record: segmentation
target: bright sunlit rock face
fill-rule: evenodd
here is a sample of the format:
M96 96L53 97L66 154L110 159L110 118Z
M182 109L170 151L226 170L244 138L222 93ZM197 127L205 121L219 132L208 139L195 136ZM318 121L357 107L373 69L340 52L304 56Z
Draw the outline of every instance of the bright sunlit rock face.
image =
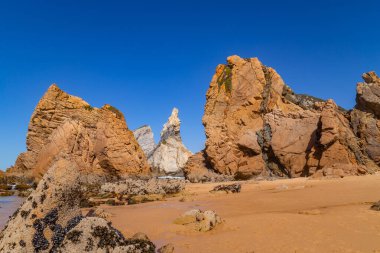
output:
M27 143L27 152L20 154L15 164L8 172L13 175L40 179L47 170L46 166L60 151L72 146L77 155L81 156L87 146L91 148L84 161L90 166L94 173L102 173L105 171L113 171L114 176L125 176L129 174L149 174L150 169L144 154L127 125L123 115L119 110L109 105L105 105L101 108L94 108L80 98L68 94L54 84L47 91L39 102L32 116L29 124L26 143ZM80 126L82 135L78 135L74 138L71 133L79 130L78 126ZM66 137L71 135L71 139Z
M351 127L351 123L347 112L337 106L332 100L324 101L311 96L295 94L275 70L262 64L257 58L244 59L237 56L232 56L227 58L227 63L217 66L216 71L206 95L206 103L203 119L207 140L203 156L209 168L219 173L229 175L243 179L259 176L294 177L306 176L347 175L360 175L377 170L377 166L373 162L361 148L359 144L360 140ZM378 80L373 74L367 74L369 81L374 82ZM200 166L192 166L198 170ZM187 167L187 171L191 171L191 167Z
M178 116L178 109L174 108L171 115L166 123L165 123L161 132L161 137L160 141L148 158L148 160L152 167L154 171L160 174L168 174L179 175L184 174L182 170L186 163L188 159L192 154L185 146L182 141L180 133L180 125L181 123Z

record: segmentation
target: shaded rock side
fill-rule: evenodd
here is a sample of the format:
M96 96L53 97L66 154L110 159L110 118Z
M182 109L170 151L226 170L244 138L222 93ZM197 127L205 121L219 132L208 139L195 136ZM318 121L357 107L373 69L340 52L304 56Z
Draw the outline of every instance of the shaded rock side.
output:
M143 126L133 131L134 136L144 152L147 158L148 157L149 157L154 149L155 149L154 135L152 130L150 126Z
M375 72L363 73L363 78L364 82L357 84L357 89L356 106L351 112L351 122L354 132L360 139L365 151L372 160L378 165L380 165L380 90L380 79Z
M322 176L325 170L330 168L342 170L342 175L358 175L367 173L368 170L372 171L376 167L370 159L361 152L358 141L350 127L349 121L340 112L337 106L331 99L323 104L320 112L313 112L308 110L285 114L279 110L275 110L265 115L265 121L268 125L266 135L270 135L270 153L276 160L270 164L273 172L278 175L291 177L306 176L310 176L316 173Z
M206 139L205 156L212 169L221 174L232 175L237 179L245 179L259 175L264 176L296 177L301 176L310 176L317 172L329 167L339 167L347 175L367 173L366 165L376 169L358 144L358 140L350 127L350 123L345 111L337 106L332 100L326 101L309 96L295 94L284 82L275 70L262 64L257 58L243 59L237 56L232 56L227 58L227 64L218 66L206 95L206 102L203 123L205 127Z
M206 182L219 182L230 181L234 179L232 176L220 174L213 171L209 163L208 162L204 152L202 151L189 157L189 158L183 170L185 175L186 179L193 183Z
M148 158L148 161L154 170L159 174L170 174L177 175L184 174L182 170L186 163L188 159L192 154L184 145L181 138L180 131L180 121L178 117L178 109L174 108L171 115L166 123L165 123L161 132L161 138L159 143Z
M37 163L41 163L45 160L55 159L53 153L60 151L57 149L65 147L68 141L63 138L58 138L76 130L76 126L71 124L74 120L86 129L86 135L81 135L72 141L76 143L75 149L79 156L82 151L81 145L92 145L92 153L88 154L86 158L86 162L91 164L96 170L113 170L117 176L121 176L129 174L145 174L149 173L149 166L145 156L139 145L135 139L132 132L128 128L123 115L120 111L110 105L106 105L99 109L91 107L89 104L80 98L70 95L59 89L56 85L52 85L39 102L31 118L28 129L27 138L27 152L20 154L16 161L14 166L7 171L12 175L26 176L41 178L45 170L40 165L38 169ZM46 157L42 157L41 151L46 150L48 146L52 148L51 152L45 152Z

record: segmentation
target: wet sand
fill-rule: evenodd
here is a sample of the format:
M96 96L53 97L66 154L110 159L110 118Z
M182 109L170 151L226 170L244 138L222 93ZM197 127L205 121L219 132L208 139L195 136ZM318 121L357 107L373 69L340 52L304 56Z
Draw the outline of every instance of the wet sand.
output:
M173 243L175 247L175 252L216 252L220 253L227 252L289 252L293 253L298 252L380 252L380 213L369 209L371 203L380 200L380 174L360 177L348 177L341 179L334 179L314 180L305 178L257 182L253 181L243 182L242 192L238 194L208 193L216 184L189 184L186 189L187 195L184 202L180 201L181 197L171 198L166 201L154 202L127 206L109 207L103 206L105 210L113 215L110 219L113 225L128 237L137 232L144 232L159 246L168 243ZM205 210L209 209L215 210L225 222L212 231L208 232L193 232L190 227L173 224L173 220L184 212L195 208Z
M8 197L0 197L0 231L1 231L7 222L10 215L11 216L13 214L22 203L24 199L16 196L10 196Z

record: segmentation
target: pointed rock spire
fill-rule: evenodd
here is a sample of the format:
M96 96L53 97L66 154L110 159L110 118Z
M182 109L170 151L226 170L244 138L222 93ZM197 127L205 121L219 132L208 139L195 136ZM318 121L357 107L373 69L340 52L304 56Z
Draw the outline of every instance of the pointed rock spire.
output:
M188 157L193 154L183 145L180 133L180 120L178 116L178 108L173 108L171 115L166 123L165 123L161 132L161 138L159 143L152 153L148 156L148 161L153 168L159 174L169 174L180 175L184 174L182 170L187 161Z
M91 106L85 101L78 97L70 95L60 89L56 84L52 84L48 89L39 102L34 111L28 127L27 140L27 152L20 154L15 163L15 164L8 172L27 177L33 177L38 168L39 161L42 160L48 161L53 160L58 153L70 147L69 138L57 138L60 136L69 136L73 132L71 128L78 129L70 126L77 125L83 126L84 130L80 133L89 133L77 135L84 139L78 139L73 143L78 143L78 148L72 151L78 151L74 154L82 157L84 150L82 145L87 145L91 151L89 157L85 159L86 164L93 170L99 170L103 173L110 171L117 171L117 176L123 176L129 174L149 174L149 168L148 163L126 123L123 114L113 106L107 105L99 109ZM58 136L53 144L55 148L47 149L51 145L53 136ZM41 177L44 173L47 166L43 166L38 176Z
M169 120L165 123L161 132L161 141L165 140L171 137L174 138L179 139L177 140L181 141L180 130L180 125L181 123L179 118L178 117L178 110L177 108L173 108L171 115L168 119Z

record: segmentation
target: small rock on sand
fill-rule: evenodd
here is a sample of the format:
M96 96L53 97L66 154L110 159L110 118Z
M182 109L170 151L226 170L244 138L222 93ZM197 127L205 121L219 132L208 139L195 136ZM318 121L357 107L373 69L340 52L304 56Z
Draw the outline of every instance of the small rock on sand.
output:
M183 215L175 220L174 223L180 225L195 224L195 230L205 232L211 230L218 224L222 223L221 219L214 211L208 210L204 212L198 209L194 209L184 213Z
M174 245L170 243L166 245L165 245L158 249L158 253L173 253L174 251Z
M370 207L371 210L380 211L380 201L376 202Z
M146 241L150 241L149 237L145 234L141 232L139 232L135 234L132 236L132 239Z
M319 215L323 213L318 209L313 209L311 210L304 210L298 211L298 214L309 215Z
M223 191L227 193L239 193L241 190L241 185L236 183L228 185L219 185L213 188L214 189L210 192L214 192Z

